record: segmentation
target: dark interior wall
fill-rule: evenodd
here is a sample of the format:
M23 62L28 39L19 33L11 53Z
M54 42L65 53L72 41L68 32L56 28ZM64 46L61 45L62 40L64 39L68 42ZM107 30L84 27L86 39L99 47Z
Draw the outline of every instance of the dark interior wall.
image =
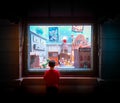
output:
M18 79L19 77L19 40L19 34L20 36L19 27L19 23L18 23L21 18L34 17L69 17L93 17L92 11L85 9L84 10L82 4L80 9L78 4L69 1L69 4L67 1L63 3L64 2L58 1L52 2L48 1L44 1L40 3L42 4L38 4L34 5L31 3L30 2L29 8L24 8L24 6L23 5L24 10L22 10L22 7L19 11L19 5L16 9L18 9L18 12L14 11L14 9L16 8L10 8L9 11L11 12L3 14L5 13L3 11L2 13L3 15L1 16L0 23L0 46L1 44L0 53L0 81L9 81L14 79ZM63 6L60 6L61 5Z
M19 28L18 24L11 23L10 21L4 19L0 19L0 84L4 86L4 83L10 83L7 81L13 81L14 79L18 79L19 77Z
M46 18L53 17L68 17L66 18L73 17L80 17L85 19L89 18L94 17L94 15L91 9L84 8L88 6L87 4L83 5L80 6L78 3L69 1L64 1L64 3L60 1L56 1L52 2L48 1L44 1L39 4L39 3L34 5L34 3L29 3L29 5L28 7L23 5L23 8L19 7L19 5L18 5L14 8L9 8L9 10L7 11L1 12L2 14L0 17L0 46L1 44L0 53L0 82L9 83L8 81L11 81L15 79L18 79L19 77L20 66L19 61L20 58L19 57L20 52L19 51L19 39L20 33L19 22L22 18L37 17L48 17ZM2 8L0 9L1 11L2 9Z
M80 1L72 2L74 1L66 1L62 2L58 0L59 1L54 1L44 0L46 1L41 1L43 2L36 4L35 2L35 5L31 3L30 4L28 8L27 15L25 16L32 17L68 17L66 18L73 17L84 17L84 19L88 17L93 17L94 14L92 4L91 2L91 8L90 5L88 3L90 2L86 2L82 3L84 2L81 3Z
M77 17L84 18L84 20L92 19L96 19L96 16L102 15L102 11L100 12L98 12L102 9L97 9L97 4L95 7L94 3L86 1L81 3L80 1L76 2L70 1L64 1L64 3L60 1L51 1L47 0L45 1L40 2L42 3L35 4L30 2L28 6L24 5L23 5L22 9L20 4L20 7L18 4L16 7L17 11L16 12L15 8L8 8L11 10L8 10L9 13L4 12L1 18L5 18L0 20L0 46L1 44L0 53L0 66L1 64L0 71L0 81L7 81L20 78L19 77L19 30L19 26L17 22L22 18L36 17L40 18L39 17L65 17L69 18L70 17ZM120 38L119 33L120 33L119 29L120 25L120 20L114 20L115 21L106 22L100 26L102 26L102 38L101 36L102 42L102 51L101 74L101 78L106 79L110 79L120 77L119 72L120 72L119 67L119 62L118 58L120 54L119 53L119 46ZM104 14L107 12L103 13Z
M110 19L109 19L101 25L102 27L101 37L102 41L102 57L101 61L102 59L101 64L101 77L102 79L111 80L113 79L114 80L120 79L120 17L116 17L118 18Z

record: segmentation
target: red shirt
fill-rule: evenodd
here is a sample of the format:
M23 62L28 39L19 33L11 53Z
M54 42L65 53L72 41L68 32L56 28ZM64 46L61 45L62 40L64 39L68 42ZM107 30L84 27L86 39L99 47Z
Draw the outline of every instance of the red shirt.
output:
M60 72L59 71L54 69L55 70L47 70L44 74L44 79L47 87L50 86L54 86L58 87L59 83Z

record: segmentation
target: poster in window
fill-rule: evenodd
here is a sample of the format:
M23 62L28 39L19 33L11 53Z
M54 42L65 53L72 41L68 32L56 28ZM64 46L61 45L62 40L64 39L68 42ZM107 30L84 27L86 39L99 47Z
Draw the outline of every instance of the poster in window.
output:
M49 41L54 41L52 42L58 41L59 38L58 33L58 27L50 27L48 28L49 30Z
M84 27L85 26L74 26L76 25L72 26L72 31L75 32L81 32L82 34Z

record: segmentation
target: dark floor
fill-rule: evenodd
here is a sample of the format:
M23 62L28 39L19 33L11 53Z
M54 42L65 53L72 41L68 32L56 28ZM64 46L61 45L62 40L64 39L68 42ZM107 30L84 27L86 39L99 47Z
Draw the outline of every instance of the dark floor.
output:
M40 87L40 85L36 86L34 85L30 86L19 86L13 87L15 88L5 85L1 86L1 99L3 99L5 101L15 101L16 103L16 99L18 101L23 101L23 102L27 101L27 103L29 102L36 103L34 102L39 101L39 103L42 101L48 101L53 102L51 101L56 101L56 98L58 102L66 101L72 102L70 101L74 100L74 103L84 101L84 102L91 101L95 101L97 102L105 100L109 101L114 100L114 102L116 101L120 101L120 82L116 81L111 81L109 82L98 82L97 85L81 85L77 86L73 85L66 85L62 86L60 91L58 95L54 96L46 96L44 91L43 91L38 88L43 88L45 87Z

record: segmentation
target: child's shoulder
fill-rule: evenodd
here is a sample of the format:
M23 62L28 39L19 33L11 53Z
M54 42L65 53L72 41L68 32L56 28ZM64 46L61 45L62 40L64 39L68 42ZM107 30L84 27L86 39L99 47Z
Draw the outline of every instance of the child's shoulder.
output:
M61 72L57 69L54 69L54 71L59 72Z

